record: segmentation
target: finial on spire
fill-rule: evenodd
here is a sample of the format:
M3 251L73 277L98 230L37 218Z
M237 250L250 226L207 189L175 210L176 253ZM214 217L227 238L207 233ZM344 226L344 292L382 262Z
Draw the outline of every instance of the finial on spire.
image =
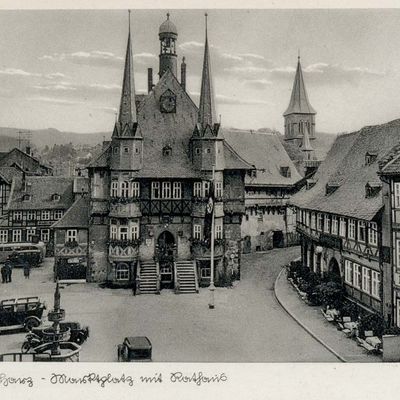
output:
M206 40L207 38L208 29L207 22L208 18L208 14L207 12L204 14L205 18L205 28Z
M129 35L130 33L131 23L130 19L131 19L130 17L131 11L132 10L128 9L128 23Z
M167 15L167 20L169 20L170 14L168 11L166 15Z
M298 61L300 61L300 49L298 49Z

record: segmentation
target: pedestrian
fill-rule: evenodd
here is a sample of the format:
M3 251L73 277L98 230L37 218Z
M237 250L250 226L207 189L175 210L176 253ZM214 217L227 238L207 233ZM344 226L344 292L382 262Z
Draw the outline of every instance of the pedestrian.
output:
M4 264L1 268L1 271L2 283L6 283L6 268Z
M11 261L8 259L7 259L5 264L6 272L6 283L11 283L12 281L12 268Z
M133 283L132 290L133 297L134 296L136 296L137 285L136 278Z
M30 277L30 266L29 264L25 259L24 264L24 275L25 279L29 279Z

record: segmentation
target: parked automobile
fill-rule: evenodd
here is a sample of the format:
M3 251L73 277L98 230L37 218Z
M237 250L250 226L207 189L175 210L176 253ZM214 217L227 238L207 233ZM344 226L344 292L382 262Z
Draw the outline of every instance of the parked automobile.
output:
M86 341L89 336L89 326L83 326L78 322L66 322L64 321L59 323L59 327L61 332L65 332L69 331L69 337L65 341L73 342L80 345ZM52 328L51 324L47 326L41 325L34 328L30 331L42 339L44 335L43 331Z
M123 362L151 361L152 361L152 345L150 341L147 337L139 336L134 337L126 337L123 342L123 343L118 345L118 361Z
M22 297L24 298L9 299L0 301L0 332L9 330L24 329L30 331L31 329L40 325L42 321L43 312L46 308L46 304L37 297Z
M13 267L23 267L26 261L32 267L37 267L42 263L46 253L46 246L43 242L36 243L0 243L0 263L4 263L9 258Z

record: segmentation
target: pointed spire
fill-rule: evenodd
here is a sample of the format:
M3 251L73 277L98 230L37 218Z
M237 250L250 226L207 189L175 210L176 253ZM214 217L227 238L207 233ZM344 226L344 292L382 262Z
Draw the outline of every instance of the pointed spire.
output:
M283 115L285 116L291 114L316 114L316 112L311 105L308 99L307 93L305 87L301 65L300 60L300 50L298 53L298 60L296 73L291 96L290 103L287 109Z
M205 43L202 76L201 89L199 107L198 121L204 129L208 124L211 128L216 121L215 102L213 92L211 70L209 52L208 42L207 21L207 12L205 15Z
M131 43L130 20L130 9L129 12L129 28L127 46L125 61L124 73L120 107L118 121L122 124L136 122L137 117L135 99L135 87L134 83L133 62L132 47Z

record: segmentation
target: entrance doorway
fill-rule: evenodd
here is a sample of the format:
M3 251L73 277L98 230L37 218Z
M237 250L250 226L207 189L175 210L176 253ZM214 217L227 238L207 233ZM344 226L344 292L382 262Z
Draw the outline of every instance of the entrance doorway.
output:
M337 282L341 282L341 278L339 265L336 259L337 258L332 257L330 261L328 266L328 270L330 275L330 279L333 281Z
M161 282L161 288L167 288L174 289L174 256L176 246L175 243L175 239L171 232L165 231L159 235L157 243L158 245L158 259L160 268Z
M282 231L280 230L278 230L273 232L273 248L280 248L284 247L284 236Z

